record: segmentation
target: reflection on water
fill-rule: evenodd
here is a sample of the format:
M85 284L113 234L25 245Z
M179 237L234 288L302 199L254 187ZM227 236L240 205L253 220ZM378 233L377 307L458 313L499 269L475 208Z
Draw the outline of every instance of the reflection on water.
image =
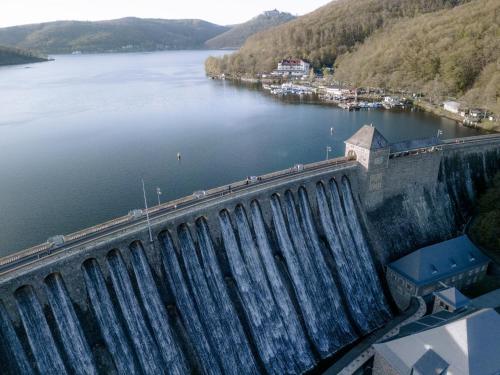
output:
M258 91L226 82L205 79L202 63L208 55L222 52L192 51L154 53L60 56L53 62L32 65L30 70L20 66L0 68L0 101L3 105L0 126L0 256L45 240L50 235L74 231L125 214L130 210L142 206L140 178L144 175L151 205L156 202L155 187L161 187L164 201L243 178L289 167L295 163L308 163L324 158L327 144L333 148L331 155L342 155L344 148L343 142L365 123L373 123L391 141L432 136L441 128L446 138L476 134L473 130L458 127L451 121L420 112L402 112L374 111L346 112L335 107L301 103L296 100L282 101ZM180 163L176 156L179 151L183 155Z

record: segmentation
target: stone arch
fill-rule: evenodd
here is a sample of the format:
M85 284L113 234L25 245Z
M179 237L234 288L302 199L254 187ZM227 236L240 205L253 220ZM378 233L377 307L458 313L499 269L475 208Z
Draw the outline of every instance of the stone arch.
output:
M357 160L357 155L355 151L351 149L351 150L348 151L347 156L348 160Z

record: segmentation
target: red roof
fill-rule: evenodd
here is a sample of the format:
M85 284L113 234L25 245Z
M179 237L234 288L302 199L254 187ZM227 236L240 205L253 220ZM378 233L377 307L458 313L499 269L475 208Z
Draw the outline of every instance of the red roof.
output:
M304 61L300 59L284 59L283 61L282 59L280 63L283 65L298 65L303 63Z

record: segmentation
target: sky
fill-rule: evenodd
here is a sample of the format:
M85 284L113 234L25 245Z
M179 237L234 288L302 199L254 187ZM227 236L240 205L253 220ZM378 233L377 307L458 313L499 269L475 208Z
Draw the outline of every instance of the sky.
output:
M188 0L73 0L0 0L0 27L60 20L104 20L132 16L144 18L163 18L167 19L196 18L223 25L241 23L267 10L276 9L298 15L303 15L329 2L328 0Z

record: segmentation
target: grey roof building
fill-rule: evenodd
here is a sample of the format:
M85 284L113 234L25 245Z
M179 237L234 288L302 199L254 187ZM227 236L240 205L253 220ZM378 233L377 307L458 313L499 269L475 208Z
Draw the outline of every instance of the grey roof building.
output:
M439 374L468 375L491 375L500 374L500 316L494 309L483 309L443 325L374 345L375 355L373 370L374 375L390 374L399 375L407 374L424 375Z
M475 307L476 308L493 308L500 312L500 288L487 293L475 298L471 301L471 305Z
M458 289L454 287L444 289L434 292L435 298L433 312L437 312L443 310L451 311L452 312L459 309L467 307L471 302L468 298L461 293Z
M463 235L459 237L430 246L422 248L388 265L386 275L390 290L398 306L403 309L407 306L412 296L425 296L445 287L453 286L458 289L478 281L484 277L490 260L473 244L467 236Z
M359 147L372 150L386 148L390 146L389 142L385 138L374 126L370 125L365 125L359 129L352 137L345 141L345 143Z

